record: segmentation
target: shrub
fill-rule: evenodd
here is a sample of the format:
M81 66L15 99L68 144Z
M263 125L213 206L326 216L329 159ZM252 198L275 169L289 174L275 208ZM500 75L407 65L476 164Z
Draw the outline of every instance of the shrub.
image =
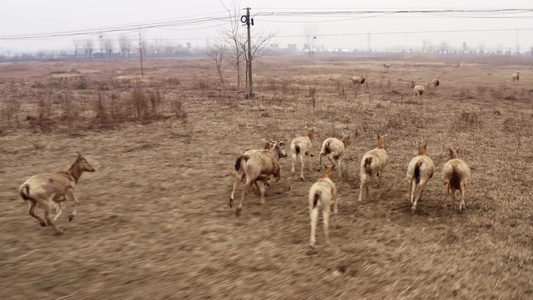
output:
M460 113L455 118L451 120L450 129L451 132L462 132L466 131L470 129L475 129L480 127L481 123L481 122L478 116L475 112L464 112L464 111Z
M171 102L171 109L177 119L185 119L187 118L187 114L184 109L182 103L182 101L178 99L176 99Z

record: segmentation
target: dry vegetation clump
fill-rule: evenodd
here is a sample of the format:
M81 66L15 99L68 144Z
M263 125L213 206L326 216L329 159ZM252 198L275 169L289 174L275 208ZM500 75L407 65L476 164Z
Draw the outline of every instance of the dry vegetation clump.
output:
M0 72L5 73L3 74L17 72L21 72L30 70L30 68L27 63L8 63L6 64L2 64L2 66L0 66Z
M268 80L262 82L262 85L260 80L260 83L265 90L278 90L278 84L277 80L273 78L269 78Z
M293 84L291 80L282 80L281 83L281 87L280 87L282 95L283 94L290 94L292 90L292 86Z
M0 101L0 127L17 128L26 126L43 132L80 130L87 129L110 129L123 122L153 122L174 115L182 120L187 115L183 107L176 109L174 99L166 99L164 94L157 88L145 88L138 84L131 89L124 87L117 89L115 85L110 85L105 81L97 80L87 81L85 76L77 76L65 85L65 81L43 81L38 79L24 88L24 83L16 83L12 80L4 82L0 87L3 92L4 96ZM85 85L81 89L79 85ZM20 122L21 119L28 122ZM91 86L90 90L85 88Z
M477 94L481 97L483 97L486 93L488 89L488 87L482 85L478 85L476 88Z
M42 81L38 80L36 82L35 80L31 86L32 88L37 89L44 89L46 87L44 83Z
M502 126L502 130L506 132L515 133L519 133L530 128L523 118L522 119L512 118L507 118L503 121Z
M93 111L95 112L96 116L92 123L93 126L97 126L100 128L109 128L109 129L113 128L113 124L116 119L112 118L110 113L115 111L105 103L104 104L104 99L102 94L99 89L97 92L97 96L94 100L93 105Z
M450 120L450 127L449 125L450 132L455 133L460 132L464 132L477 129L481 127L481 121L477 113L473 112L467 112L463 111L456 114L455 117Z
M84 90L88 88L88 81L85 76L81 76L77 79L72 81L71 86L75 89Z
M457 92L456 97L460 99L474 99L476 98L474 92L468 87L464 87L459 88Z
M342 99L346 99L347 97L346 89L346 85L344 84L339 80L333 80L334 84L334 89L335 93L338 97Z
M134 120L156 120L162 117L160 113L159 109L163 101L163 98L161 94L158 90L152 91L145 91L140 87L138 86L133 89L129 98L128 99L132 107L133 116L132 116Z
M503 100L505 97L505 92L507 89L508 88L503 85L499 85L498 87L491 89L490 90L490 94L493 99L499 100Z
M182 83L181 82L178 78L174 77L169 77L164 80L165 83L170 84L174 86L178 86Z
M427 123L428 123L425 117L421 113L411 109L407 108L392 108L389 113L384 113L384 117L380 118L376 118L376 122L383 124L383 126L379 128L379 132L402 132L402 135L411 136L416 135L419 129L426 127ZM383 111L387 111L386 107L382 107Z
M0 114L3 119L7 120L7 126L10 127L14 126L17 127L20 125L19 120L19 115L21 106L20 102L16 96L12 94L7 94L9 95L3 98L4 102L0 103ZM1 94L6 94L5 92L0 90Z
M316 95L317 93L316 86L311 86L313 87L309 87L309 91L308 96L310 98L312 105L313 109L316 109Z
M170 102L170 104L171 110L177 119L186 120L187 116L187 112L184 109L183 105L182 100L178 99L175 99Z
M73 101L72 96L69 92L65 91L65 92L57 94L57 104L61 110L62 110L63 114L60 118L61 121L66 123L69 126L71 126L79 120L81 116L81 111L79 103ZM97 94L100 96L100 93Z
M274 95L267 95L258 97L261 101L261 105L274 105L278 106L281 105L284 99L285 98L281 95L277 94L272 94Z
M194 82L193 87L194 89L199 90L209 90L211 88L211 84L205 80L198 80Z

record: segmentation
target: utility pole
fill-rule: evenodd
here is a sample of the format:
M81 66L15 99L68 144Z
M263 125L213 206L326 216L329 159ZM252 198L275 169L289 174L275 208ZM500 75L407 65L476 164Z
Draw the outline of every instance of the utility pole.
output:
M252 62L251 39L250 24L254 25L253 24L253 20L250 19L250 9L252 8L247 7L246 10L246 15L240 18L242 23L246 23L247 27L247 53L248 51L247 60L247 80L248 78L247 87L247 91L246 95L248 99L253 97L253 92L252 69Z

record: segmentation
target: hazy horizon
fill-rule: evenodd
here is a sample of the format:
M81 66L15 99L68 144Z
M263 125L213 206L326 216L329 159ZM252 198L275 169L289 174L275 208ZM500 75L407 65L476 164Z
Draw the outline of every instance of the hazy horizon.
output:
M159 42L185 45L189 43L203 47L222 42L219 28L229 26L227 8L250 7L254 22L251 33L256 35L260 32L277 34L272 41L285 49L288 44L296 44L300 51L310 36L314 37L315 48L334 49L362 49L385 50L398 48L415 49L446 44L455 49L478 49L527 52L533 47L533 40L527 37L533 36L533 2L522 0L509 0L504 5L495 6L483 1L448 1L444 4L434 1L406 0L400 8L397 1L388 0L354 5L353 1L335 1L326 7L323 1L289 1L272 0L266 5L259 1L228 1L208 0L180 3L169 0L157 0L149 2L119 0L111 2L97 0L89 2L57 0L36 3L28 0L8 0L4 5L0 25L0 52L33 53L39 51L74 51L74 40L93 39L96 53L99 48L98 41L102 38L117 40L123 34L135 40L139 30L135 28L151 25L157 27L142 29L148 43ZM487 13L456 12L463 9L475 10L498 9L530 9L528 12L509 12L503 11ZM452 13L427 13L420 10L456 10ZM23 36L43 34L45 38L27 39ZM114 52L118 52L118 42L114 42ZM89 30L91 34L78 34ZM397 14L398 9L406 12ZM368 11L380 11L375 14Z

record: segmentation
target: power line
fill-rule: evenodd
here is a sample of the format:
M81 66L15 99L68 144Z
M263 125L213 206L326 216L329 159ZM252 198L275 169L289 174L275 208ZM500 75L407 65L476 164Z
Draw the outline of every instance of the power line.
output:
M533 15L522 15L533 13L533 9L427 9L423 10L343 10L289 11L269 11L256 13L255 16L272 17L294 17L311 16L315 17L322 16L351 16L353 17L343 19L321 20L315 20L311 22L329 22L348 21L357 19L386 17L419 14L434 17L469 18L490 18L494 19L503 18L533 18ZM194 28L186 29L182 28L176 29L171 29L177 27L184 27L203 24L214 24L203 27L208 28L218 26L227 22L232 21L232 16L221 16L217 13L177 19L172 19L132 24L71 31L7 36L0 36L0 40L22 40L52 38L85 35L100 35L105 33L130 32L146 29L155 28L161 28L175 30L194 30ZM435 33L450 32L505 31L512 30L510 29L488 30L470 30L436 31L396 32L372 33L375 34ZM279 21L261 20L267 22L282 22L289 23L291 22L300 23L304 21ZM323 36L360 35L357 33L350 34L339 34L319 35ZM517 29L520 30L532 30L530 29ZM193 39L205 39L203 38L190 38ZM295 36L284 36L287 37L297 37Z
M533 31L533 28L524 28L520 29L514 28L512 29L476 29L468 30L470 29L458 30L439 30L417 31L402 31L380 32L371 32L372 35L379 35L410 34L418 34L441 33L457 33L480 32L487 32L510 31ZM319 37L344 36L348 36L367 35L369 32L359 33L344 33L322 34L314 34L314 36ZM288 35L284 36L275 36L281 38L305 37L308 35Z
M431 10L351 10L329 11L292 11L278 12L274 11L268 12L260 12L255 15L260 16L298 16L313 15L311 16L320 15L343 15L366 14L438 14L443 14L441 13L450 14L460 13L473 14L478 14L495 13L499 14L504 13L532 13L533 9L439 9L433 9Z
M121 32L139 30L143 29L158 28L180 26L187 26L195 24L200 24L204 23L226 21L230 17L226 16L224 17L210 17L190 19L178 19L161 22L151 22L128 25L123 25L111 27L97 28L83 30L49 33L8 36L0 36L0 40L21 40L45 38L50 38L72 36L82 35L99 34L115 32Z

